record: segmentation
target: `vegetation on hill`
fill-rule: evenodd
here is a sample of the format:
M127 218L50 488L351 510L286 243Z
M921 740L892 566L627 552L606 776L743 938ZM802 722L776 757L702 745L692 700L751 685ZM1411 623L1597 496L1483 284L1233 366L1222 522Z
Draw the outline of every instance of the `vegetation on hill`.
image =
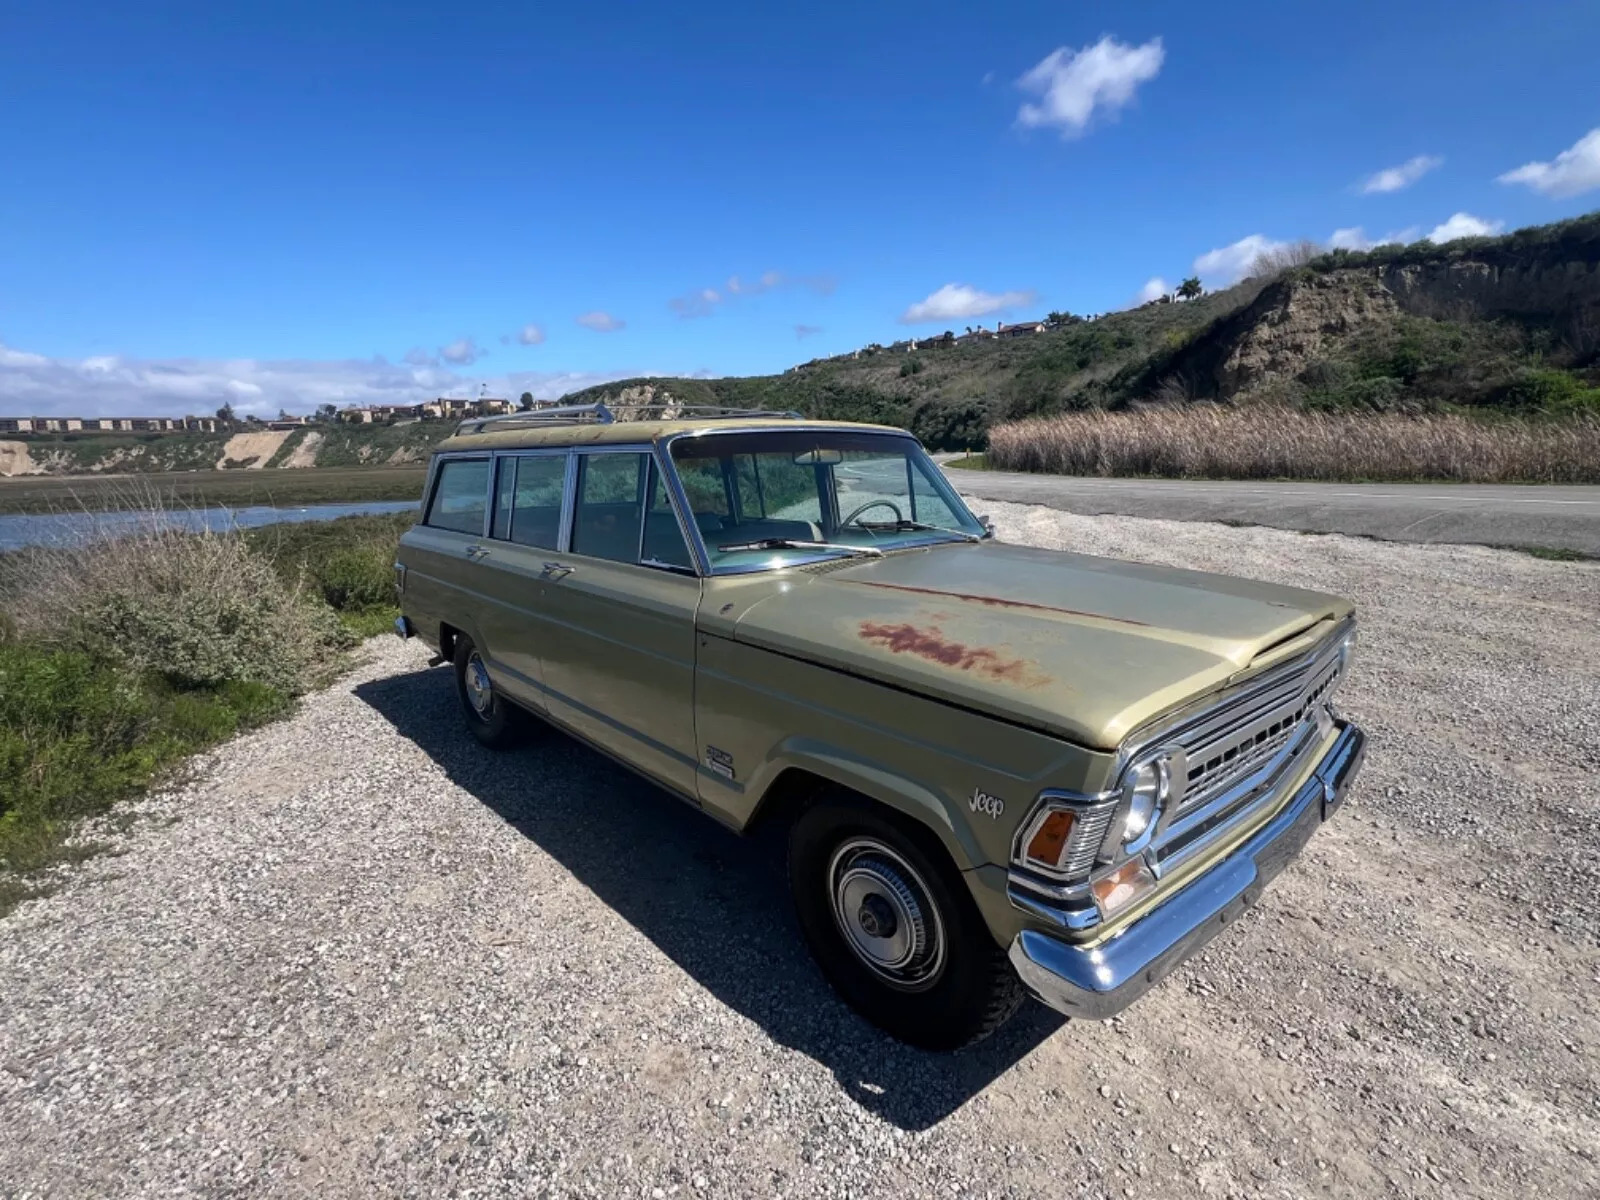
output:
M177 532L154 514L143 532L67 549L37 549L0 556L0 912L45 888L44 868L94 849L67 841L78 821L143 790L188 755L283 713L299 695L338 668L357 636L386 628L394 615L391 566L399 534L412 518L362 518L223 535Z
M1600 411L1600 213L1491 238L1319 253L1312 246L1291 247L1234 288L1186 301L1162 301L1012 339L962 339L946 344L909 344L814 361L780 375L719 379L636 379L595 387L567 397L570 402L645 398L796 410L808 415L880 421L904 426L938 449L983 444L992 426L1030 416L1206 401L1272 403L1300 409L1417 414L1467 411L1559 416Z

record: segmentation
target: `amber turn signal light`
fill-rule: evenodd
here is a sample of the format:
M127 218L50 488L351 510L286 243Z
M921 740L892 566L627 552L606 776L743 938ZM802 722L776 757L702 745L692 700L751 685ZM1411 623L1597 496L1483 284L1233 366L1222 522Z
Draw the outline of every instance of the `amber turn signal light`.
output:
M1067 846L1075 821L1074 811L1056 808L1047 815L1029 841L1026 852L1029 859L1053 867L1059 867Z
M1092 891L1103 914L1108 917L1137 900L1155 886L1156 880L1142 858L1135 858L1128 861L1111 873L1093 882Z

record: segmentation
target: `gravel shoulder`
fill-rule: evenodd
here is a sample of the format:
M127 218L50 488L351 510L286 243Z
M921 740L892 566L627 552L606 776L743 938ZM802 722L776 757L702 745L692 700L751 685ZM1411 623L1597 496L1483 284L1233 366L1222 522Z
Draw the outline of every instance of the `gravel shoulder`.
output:
M1238 924L1113 1024L1065 1023L1033 1005L992 1041L956 1056L925 1055L883 1038L834 1000L799 946L772 844L742 842L584 747L550 732L507 756L483 752L458 724L450 678L413 645L375 639L361 665L285 720L199 760L189 782L133 807L117 853L65 871L61 890L0 922L0 1196L180 1195L921 1196L1591 1196L1600 1182L1600 567L1463 546L1410 546L1251 528L1107 517L985 502L1004 539L1280 580L1350 594L1361 608L1364 642L1342 704L1373 735L1367 766L1344 809Z

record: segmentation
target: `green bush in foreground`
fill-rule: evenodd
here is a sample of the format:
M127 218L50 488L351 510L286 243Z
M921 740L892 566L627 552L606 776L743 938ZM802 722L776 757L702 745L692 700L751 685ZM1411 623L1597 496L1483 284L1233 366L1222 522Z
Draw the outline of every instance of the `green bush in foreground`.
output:
M75 548L0 554L0 914L39 889L27 874L73 855L64 843L74 823L142 790L183 758L286 712L295 698L340 667L357 634L386 630L394 612L390 568L398 535L410 518L356 519L241 534L190 534L165 528L157 521L135 534Z

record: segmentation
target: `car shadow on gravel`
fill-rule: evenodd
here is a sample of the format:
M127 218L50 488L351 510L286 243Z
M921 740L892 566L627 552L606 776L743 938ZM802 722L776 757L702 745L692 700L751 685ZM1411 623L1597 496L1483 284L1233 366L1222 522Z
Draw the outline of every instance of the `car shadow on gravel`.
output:
M860 1019L835 996L806 953L789 904L779 838L742 839L575 740L536 721L527 746L502 754L483 749L463 727L449 671L440 668L359 684L355 693L437 762L450 779L539 846L725 1004L757 1024L774 1040L814 1058L863 1107L904 1130L925 1130L955 1111L1059 1028L1062 1019L1031 1001L997 1035L956 1055L928 1053L904 1046Z

